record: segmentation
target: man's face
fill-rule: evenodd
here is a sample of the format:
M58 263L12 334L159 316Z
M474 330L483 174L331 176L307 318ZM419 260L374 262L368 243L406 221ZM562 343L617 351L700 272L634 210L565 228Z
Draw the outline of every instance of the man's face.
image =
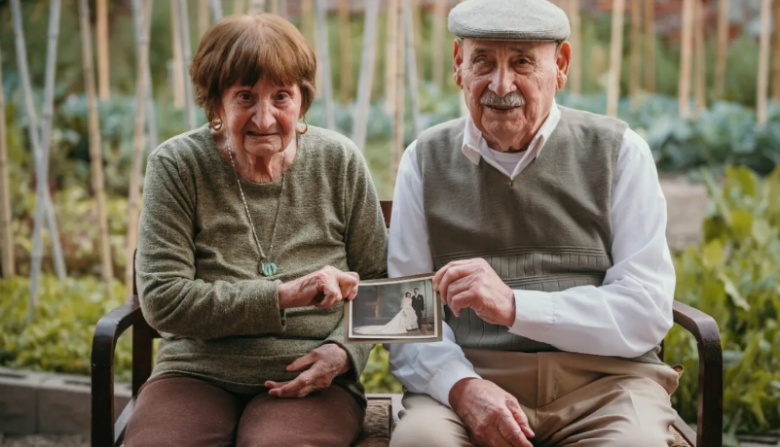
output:
M415 288L414 290L414 294L417 295L419 294L419 290Z
M467 39L454 42L454 77L457 84L462 88L471 117L492 149L505 152L524 150L533 138L548 114L556 91L564 86L570 57L570 45L566 42L559 45L554 42L512 42Z

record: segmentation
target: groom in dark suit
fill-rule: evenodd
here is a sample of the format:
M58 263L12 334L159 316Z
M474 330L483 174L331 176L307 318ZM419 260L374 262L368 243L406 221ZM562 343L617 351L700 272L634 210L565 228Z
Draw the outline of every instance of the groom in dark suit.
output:
M419 289L415 288L412 298L412 308L415 310L417 318L418 328L420 330L422 330L422 325L423 319L422 314L425 308L424 301L424 297L419 294Z

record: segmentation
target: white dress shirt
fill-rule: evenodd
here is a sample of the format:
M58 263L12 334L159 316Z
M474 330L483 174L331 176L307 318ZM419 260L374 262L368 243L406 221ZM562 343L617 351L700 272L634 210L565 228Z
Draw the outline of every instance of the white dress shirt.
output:
M557 292L514 290L517 317L509 332L551 345L562 351L629 358L638 357L658 345L673 324L672 308L675 285L675 273L665 234L667 218L666 202L661 189L653 157L647 143L634 131L627 129L623 137L613 181L610 216L612 225L612 267L608 269L602 287L580 286ZM397 174L388 246L388 272L391 277L433 272L433 262L429 247L422 195L422 175L417 161L415 140L404 153ZM455 340L452 330L443 323L443 342L416 344L394 344L390 346L390 367L393 374L409 391L428 394L443 404L449 405L449 392L454 384L464 378L479 377ZM525 152L511 154L499 153L490 149L471 119L467 117L462 152L467 158L476 164L482 159L512 179L539 156L561 117L557 104L553 103L551 112Z

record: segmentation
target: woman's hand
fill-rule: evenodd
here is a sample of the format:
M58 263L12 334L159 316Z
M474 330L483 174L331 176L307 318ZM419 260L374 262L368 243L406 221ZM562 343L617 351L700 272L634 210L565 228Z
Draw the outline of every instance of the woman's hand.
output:
M281 309L310 306L315 306L321 308L328 308L344 300L353 300L357 294L360 276L354 272L343 272L331 266L327 266L322 269L290 282L279 285L279 304Z
M306 369L298 377L291 381L283 382L266 381L265 386L269 389L268 395L283 398L299 398L304 397L314 391L321 389L328 388L335 377L345 373L350 369L349 357L346 351L338 345L333 343L327 343L311 351L307 354L297 359L287 367L287 371L300 371Z

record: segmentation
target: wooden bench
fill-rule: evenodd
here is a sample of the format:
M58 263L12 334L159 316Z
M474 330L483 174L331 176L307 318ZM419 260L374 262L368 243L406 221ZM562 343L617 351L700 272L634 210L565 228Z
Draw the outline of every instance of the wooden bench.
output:
M151 375L153 362L152 355L153 339L159 337L158 333L148 325L143 316L135 293L129 302L112 311L100 319L95 330L92 349L91 385L92 389L91 436L91 447L122 447L126 426L133 411L140 387ZM671 428L676 439L672 447L717 447L722 445L722 389L722 353L717 323L709 315L675 300L674 305L674 322L693 334L698 344L699 363L697 432L693 430L679 418ZM387 447L401 404L400 395L369 395L369 403L362 432L354 447ZM114 406L114 357L116 344L119 336L132 327L132 398L117 418ZM392 202L382 202L383 213L388 226L391 213Z

